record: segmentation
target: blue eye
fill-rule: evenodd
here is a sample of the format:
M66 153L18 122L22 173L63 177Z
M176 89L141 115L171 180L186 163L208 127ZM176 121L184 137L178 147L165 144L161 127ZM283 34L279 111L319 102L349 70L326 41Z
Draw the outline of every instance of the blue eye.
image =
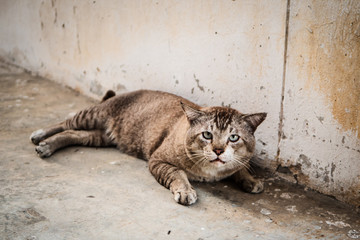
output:
M233 134L234 135L230 135L229 140L229 141L233 142L237 142L240 138L239 135Z
M202 136L207 140L211 140L213 136L212 133L208 132L209 131L204 131L203 133L202 131Z

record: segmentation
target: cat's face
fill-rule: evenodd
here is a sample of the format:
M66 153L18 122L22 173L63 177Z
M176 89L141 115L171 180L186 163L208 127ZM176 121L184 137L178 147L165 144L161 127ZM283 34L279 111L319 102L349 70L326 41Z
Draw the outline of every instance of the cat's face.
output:
M186 105L182 106L188 119L190 126L186 139L186 145L187 155L193 163L193 168L199 168L211 170L229 170L234 169L238 170L244 167L248 167L248 163L253 154L255 146L255 142L254 133L257 127L266 117L266 113L261 113L249 115L244 115L235 110L230 108L216 107L206 108L199 110L194 109Z

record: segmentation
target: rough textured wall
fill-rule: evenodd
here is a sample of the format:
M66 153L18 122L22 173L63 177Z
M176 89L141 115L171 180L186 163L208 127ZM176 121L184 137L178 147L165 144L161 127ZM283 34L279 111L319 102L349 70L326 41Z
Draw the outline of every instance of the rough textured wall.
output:
M291 1L290 11L286 75L284 98L283 131L280 147L280 162L285 166L289 166L297 176L300 182L327 194L336 196L340 199L360 205L360 44L360 1L317 1Z
M359 1L304 1L300 0L246 1L233 0L223 1L177 1L173 0L147 1L120 1L116 0L100 1L45 1L0 0L0 55L5 61L19 65L35 73L62 83L93 97L100 98L107 89L113 89L120 93L141 88L158 89L181 95L200 104L232 106L246 113L264 111L269 113L268 118L257 131L257 155L269 165L288 166L299 182L348 202L359 204L359 174L360 170L359 117L359 50Z
M285 21L286 1L280 0L270 2L262 1L166 1L120 1L116 0L100 1L36 1L9 0L1 2L1 33L11 34L7 39L1 39L1 56L34 72L67 85L93 97L101 97L109 88L121 92L144 88L157 89L176 93L203 105L222 105L231 106L243 112L249 113L265 111L269 112L268 119L258 130L258 148L263 159L274 159L277 151L278 123L280 103ZM16 14L16 23L12 22ZM271 8L275 3L276 9Z

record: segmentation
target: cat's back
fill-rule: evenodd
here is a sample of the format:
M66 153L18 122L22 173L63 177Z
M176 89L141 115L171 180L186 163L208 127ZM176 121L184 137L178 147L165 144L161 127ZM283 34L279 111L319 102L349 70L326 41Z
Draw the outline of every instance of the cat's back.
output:
M110 98L104 104L111 117L110 117L108 126L120 149L124 152L144 159L148 159L162 141L170 134L176 124L185 118L185 116L181 107L181 102L185 103L194 107L198 106L183 98L173 94L159 91L142 90L128 93Z
M181 97L174 94L169 93L160 91L146 90L139 90L112 97L106 101L105 106L109 112L111 112L113 116L115 116L121 113L123 114L127 111L131 111L132 115L136 113L142 113L151 112L153 113L166 111L167 114L170 115L176 112L182 112L180 101L196 108L197 108L197 105Z

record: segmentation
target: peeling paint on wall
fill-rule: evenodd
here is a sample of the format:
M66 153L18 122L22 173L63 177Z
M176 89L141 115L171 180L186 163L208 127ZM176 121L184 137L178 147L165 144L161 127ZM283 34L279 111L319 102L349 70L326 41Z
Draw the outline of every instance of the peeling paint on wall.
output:
M205 90L204 86L201 86L200 84L200 80L196 78L196 76L194 73L194 79L197 85L197 87L200 91L205 92Z

